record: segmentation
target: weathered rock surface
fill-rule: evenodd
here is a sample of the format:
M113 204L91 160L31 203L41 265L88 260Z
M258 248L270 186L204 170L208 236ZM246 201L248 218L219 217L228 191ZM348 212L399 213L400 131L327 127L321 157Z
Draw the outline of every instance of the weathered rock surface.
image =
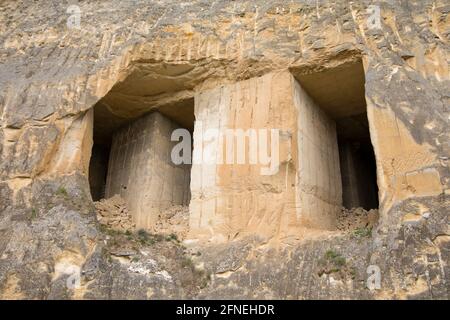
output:
M369 1L259 1L177 1L80 1L80 29L67 27L69 3L44 0L39 2L6 0L0 3L0 131L0 299L101 298L288 298L292 299L371 298L449 299L450 232L448 219L450 210L450 145L449 6L445 0L380 1L380 28L370 28L367 22ZM161 250L141 248L112 248L99 228L87 178L92 141L93 106L98 102L125 122L160 106L175 106L203 91L274 72L289 71L296 77L326 70L362 59L364 65L367 111L376 158L380 205L380 220L371 234L362 236L351 233L324 232L296 242L270 241L251 236L226 243L206 245L187 244L196 254L185 264L179 259L185 254L180 244L166 241L168 248ZM381 269L381 288L372 292L366 288L367 268L372 264ZM167 261L178 261L170 271ZM73 288L67 284L72 280L80 285ZM205 271L197 278L197 269ZM105 119L105 132L110 129ZM183 279L194 284L182 284Z

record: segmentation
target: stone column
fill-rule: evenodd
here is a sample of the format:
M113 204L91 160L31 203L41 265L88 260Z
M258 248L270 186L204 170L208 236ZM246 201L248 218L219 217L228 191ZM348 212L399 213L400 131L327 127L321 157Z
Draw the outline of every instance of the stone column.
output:
M208 163L194 163L191 172L190 238L206 237L221 241L252 234L279 239L298 236L299 228L306 225L333 229L336 211L341 205L341 196L338 153L335 126L313 103L288 71L282 71L198 92L195 98L194 161L206 154L210 155ZM235 153L234 163L227 163L225 153L230 144L226 129L242 130L243 135L247 134L245 141L245 163L239 163ZM269 166L259 152L264 145L268 151L277 139L280 147L273 151L278 153L279 166L270 173ZM250 159L251 147L258 150L257 162ZM233 140L233 151L239 148L238 137ZM215 137L210 129L218 129L219 135ZM275 154L269 152L268 156L276 160ZM260 140L266 133L267 141Z
M339 159L339 153L337 139L336 124L308 95L301 87L299 83L295 81L294 88L294 101L297 111L298 145L297 198L297 212L300 217L304 226L321 229L334 229L336 225L336 217L342 206L342 186Z
M106 198L117 194L121 195L126 201L137 228L150 229L157 220L160 213L172 205L187 205L190 197L189 188L190 165L174 165L171 160L171 151L176 142L171 142L171 133L180 126L157 112L153 112L140 118L127 126L120 129L113 137L106 188Z

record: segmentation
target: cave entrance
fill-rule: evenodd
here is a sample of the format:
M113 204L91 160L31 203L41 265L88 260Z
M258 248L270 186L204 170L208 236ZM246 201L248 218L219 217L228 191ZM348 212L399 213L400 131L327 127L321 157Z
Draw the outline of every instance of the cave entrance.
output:
M342 188L343 206L348 209L361 207L367 210L378 208L378 190L376 176L376 163L373 149L370 138L367 116L366 112L336 120L339 154Z
M179 142L171 141L171 135L173 131L179 128L187 129L192 134L194 123L194 98L181 99L176 102L159 106L149 111L142 108L133 108L122 100L114 101L114 94L108 94L94 106L94 114L93 145L89 171L89 182L93 201L107 199L117 195L124 199L137 229L150 229L158 220L162 212L175 205L188 206L190 199L190 180L191 164L175 165L171 159L171 151L173 146Z
M314 99L314 104L326 113L329 119L335 122L337 143L339 152L339 161L342 191L342 204L344 208L349 209L361 207L367 210L378 208L378 193L375 156L371 141L367 116L367 108L365 98L365 77L361 60L347 62L330 68L325 67L317 72L297 70L291 71L310 98Z

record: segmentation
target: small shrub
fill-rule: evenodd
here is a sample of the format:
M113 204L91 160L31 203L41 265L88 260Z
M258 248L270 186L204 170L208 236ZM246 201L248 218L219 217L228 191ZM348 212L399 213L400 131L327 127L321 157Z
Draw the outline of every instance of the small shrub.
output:
M152 245L163 240L164 240L164 236L151 234L145 230L144 229L140 229L137 233L139 242L143 245Z
M150 242L150 235L147 231L143 229L139 229L137 233L140 243L143 245L147 244L147 242ZM151 244L153 244L152 242Z
M335 252L337 251L331 250L327 250L325 254L325 258L328 259L333 259L339 256L339 253Z
M146 238L150 235L149 234L146 230L142 229L139 229L137 233L137 235L141 238Z
M31 214L30 219L32 220L36 218L37 216L37 210L34 208L31 209Z
M168 241L172 241L179 242L177 235L175 233L171 233L167 238L166 240Z
M362 228L358 228L354 230L353 235L354 237L358 238L371 237L372 233L372 228L366 227Z
M346 264L346 260L342 255L337 252L333 250L327 250L325 254L325 258L333 263L337 266L343 266Z
M335 258L334 261L335 264L340 267L344 266L346 263L346 259L344 257L340 256L339 256Z
M55 192L59 195L63 195L61 196L67 197L68 195L68 193L66 189L64 188L66 187L60 186L57 190L57 192Z

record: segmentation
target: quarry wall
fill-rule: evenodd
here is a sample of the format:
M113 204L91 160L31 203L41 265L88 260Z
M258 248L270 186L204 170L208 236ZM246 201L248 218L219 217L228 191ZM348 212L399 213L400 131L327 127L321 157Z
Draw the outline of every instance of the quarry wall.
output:
M2 1L0 17L0 106L0 297L5 298L185 297L190 295L152 270L142 275L131 265L108 260L102 253L103 236L96 220L88 178L96 115L93 109L99 103L105 106L105 132L166 106L173 116L184 111L185 100L195 99L195 120L213 126L280 128L280 169L276 175L251 175L261 166L192 166L190 216L193 237L212 236L220 245L204 251L214 281L191 296L220 298L241 295L245 297L342 298L448 298L449 229L448 222L450 182L449 95L449 9L446 1L381 1L373 7L368 1L291 1L217 1L212 4L201 1L115 1L80 1L80 14L69 12L66 2ZM371 139L376 159L380 220L368 238L358 243L349 234L321 233L319 241L298 228L299 217L311 225L333 226L334 209L341 203L337 163L333 121L314 109L294 80L298 80L322 109L321 100L343 90L351 82L327 78L327 73L353 63L362 63L365 81L364 94ZM317 272L318 261L327 250L339 250L355 269L356 278L332 279L333 275ZM380 290L370 291L365 286L366 272L369 265L377 265L382 273ZM272 263L265 262L267 237L275 244ZM66 287L66 280L75 273L81 278L78 288ZM311 75L331 84L315 90ZM329 105L352 103L345 100L328 101ZM252 243L244 239L249 236L264 238ZM169 165L152 154L148 159ZM305 130L313 122L315 129ZM169 197L154 200L170 201ZM135 172L138 181L143 176Z

